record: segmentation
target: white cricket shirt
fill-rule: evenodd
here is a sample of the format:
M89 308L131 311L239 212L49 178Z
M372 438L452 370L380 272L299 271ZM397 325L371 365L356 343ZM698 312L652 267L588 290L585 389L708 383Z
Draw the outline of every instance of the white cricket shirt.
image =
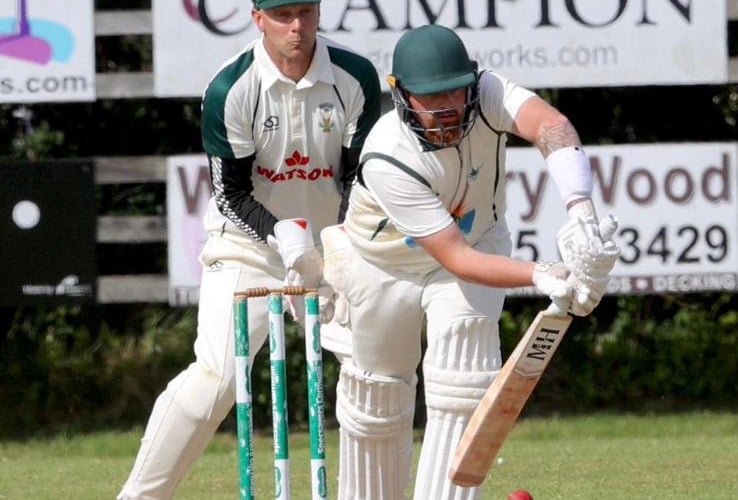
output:
M366 99L360 78L368 74L363 65L370 65L366 60L325 38L318 36L313 61L306 75L297 84L281 74L265 50L262 37L258 39L224 64L206 89L203 100L203 146L209 155L221 158L242 158L255 155L251 177L253 185L252 197L279 219L304 217L312 222L315 241L319 241L319 230L336 222L340 203L340 194L337 186L342 147L360 146L366 132L356 133L367 119L362 113ZM205 228L209 231L217 230L233 237L257 239L257 234L234 212L223 215L211 199L205 219ZM212 174L213 184L224 181L215 170Z
M454 223L458 224L469 244L473 245L505 215L505 155L506 133L510 131L515 116L522 103L535 94L528 90L491 71L485 71L479 79L480 113L472 129L457 147L424 151L417 137L401 120L394 109L382 116L368 136L362 151L360 173L365 186L356 182L352 190L345 225L348 234L360 255L377 266L400 269L407 272L428 273L440 268L440 264L415 243L415 238L432 235ZM410 174L393 163L397 162L416 174ZM378 159L372 156L378 153L394 160Z

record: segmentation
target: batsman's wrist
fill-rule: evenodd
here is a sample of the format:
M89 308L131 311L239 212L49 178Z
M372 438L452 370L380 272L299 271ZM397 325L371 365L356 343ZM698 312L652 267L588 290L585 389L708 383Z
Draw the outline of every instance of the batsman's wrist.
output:
M556 150L550 153L545 160L550 174L556 185L562 200L566 203L573 199L590 196L592 191L592 174L590 162L581 146L568 146Z
M567 202L566 207L569 218L575 218L579 217L585 220L591 218L597 219L596 211L592 199L588 197L577 197Z

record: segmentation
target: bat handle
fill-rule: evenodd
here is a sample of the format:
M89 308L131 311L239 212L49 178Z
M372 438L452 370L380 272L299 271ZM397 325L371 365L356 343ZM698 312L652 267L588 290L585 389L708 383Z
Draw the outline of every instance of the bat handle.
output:
M570 301L571 299L567 298L565 299L553 299L551 303L545 311L545 314L554 316L558 316L565 317L569 308Z

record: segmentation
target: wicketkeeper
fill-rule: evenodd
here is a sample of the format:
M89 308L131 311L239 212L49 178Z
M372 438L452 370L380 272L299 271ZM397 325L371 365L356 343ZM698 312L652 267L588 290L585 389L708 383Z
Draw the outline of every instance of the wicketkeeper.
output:
M313 244L322 228L342 220L362 144L380 113L380 90L377 72L368 60L317 34L321 0L255 0L251 18L263 35L224 64L205 90L202 109L202 139L209 161L213 191L204 222L209 237L201 256L203 266L194 362L173 379L155 402L133 467L118 499L170 499L210 441L235 401L234 344L232 305L234 292L255 287L276 288L286 284L319 287L322 271L322 256ZM249 300L253 311L249 316L251 362L267 336L267 310L266 297ZM301 320L300 301L290 303L292 316ZM331 314L330 301L324 301L324 319Z

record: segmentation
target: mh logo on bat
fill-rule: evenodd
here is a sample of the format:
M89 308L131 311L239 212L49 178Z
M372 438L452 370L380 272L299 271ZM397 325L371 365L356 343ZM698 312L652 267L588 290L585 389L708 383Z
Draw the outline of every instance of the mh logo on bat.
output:
M531 338L522 351L518 362L515 371L522 376L531 377L539 376L545 369L548 363L558 347L567 326L560 327L542 327L538 333Z
M534 341L531 347L531 351L526 353L526 357L535 359L543 362L546 360L546 356L553 352L555 344L559 341L561 330L556 330L544 328L539 336L535 337Z

